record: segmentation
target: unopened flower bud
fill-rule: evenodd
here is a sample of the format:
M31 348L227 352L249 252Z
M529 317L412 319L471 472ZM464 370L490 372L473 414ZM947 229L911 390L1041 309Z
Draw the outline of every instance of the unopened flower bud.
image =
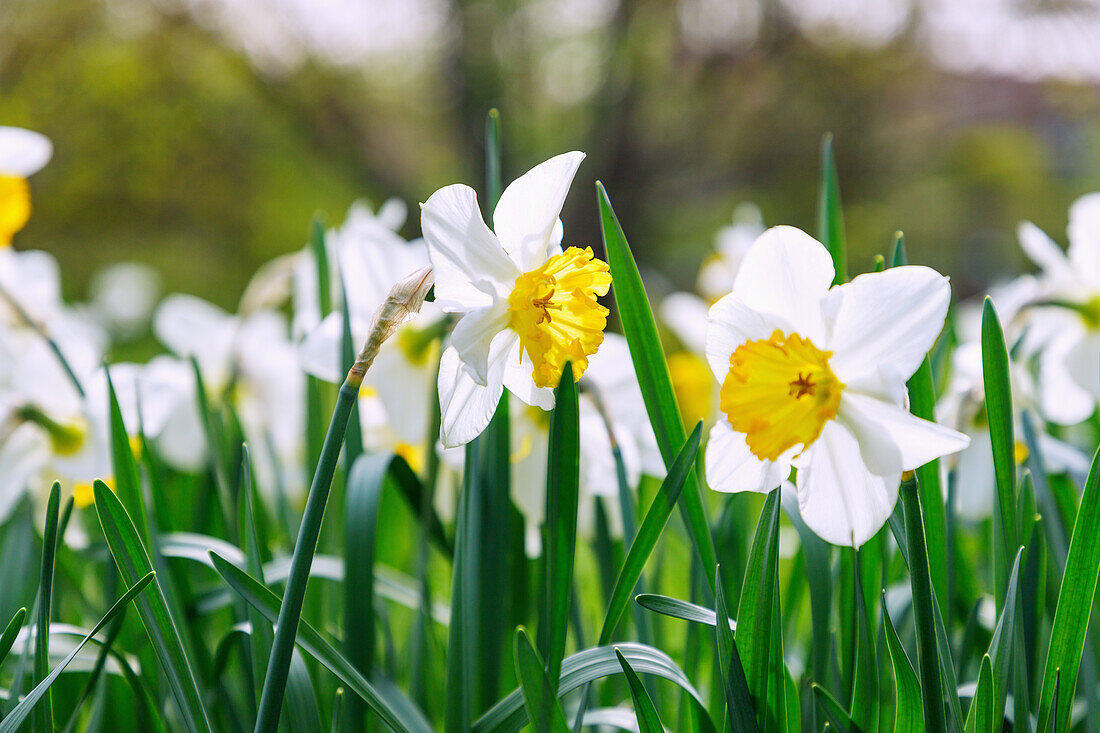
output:
M386 299L374 314L367 341L358 355L347 376L347 382L356 387L361 384L366 373L376 356L381 346L409 316L418 313L428 292L434 283L432 270L429 265L413 273L393 286Z

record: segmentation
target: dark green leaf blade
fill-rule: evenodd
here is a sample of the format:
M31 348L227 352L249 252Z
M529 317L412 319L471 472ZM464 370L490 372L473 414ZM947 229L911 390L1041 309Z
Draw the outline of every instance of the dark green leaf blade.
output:
M565 721L564 716L544 667L542 660L530 642L522 626L516 629L514 645L515 663L523 694L525 706L536 733L568 733L569 729Z
M649 694L641 680L620 651L616 649L616 655L628 682L640 733L664 733L664 726Z

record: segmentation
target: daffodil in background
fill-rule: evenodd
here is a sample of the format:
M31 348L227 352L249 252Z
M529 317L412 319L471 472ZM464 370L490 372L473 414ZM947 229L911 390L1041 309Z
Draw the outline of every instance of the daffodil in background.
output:
M832 544L859 546L876 533L893 511L902 472L966 447L968 439L961 433L912 416L906 409L906 380L914 373L943 327L950 297L949 280L927 267L909 266L859 276L849 283L830 288L835 273L826 247L793 227L775 227L762 234L745 254L731 293L714 304L708 316L707 359L720 384L721 418L712 429L706 453L706 476L712 488L723 492L770 491L787 479L793 467L799 507L807 525Z
M550 410L565 361L571 361L576 380L584 374L588 359L601 344L608 311L596 299L609 291L611 280L607 264L595 258L591 248L562 247L563 228L558 215L584 154L570 151L538 165L506 188L493 214L493 230L483 220L473 188L457 183L436 191L422 206L422 229L435 275L435 303L444 311L460 316L441 360L438 386L442 413L441 438L446 448L468 443L488 425L505 387L528 405Z
M49 139L37 132L16 127L0 126L0 247L6 247L11 244L13 236L25 226L31 215L32 208L30 190L27 178L42 169L52 156L53 148Z

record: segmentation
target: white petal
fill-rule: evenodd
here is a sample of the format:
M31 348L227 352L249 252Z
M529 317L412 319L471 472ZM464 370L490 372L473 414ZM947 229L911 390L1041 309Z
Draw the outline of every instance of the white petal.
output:
M1068 473L1076 478L1084 478L1090 470L1091 458L1077 447L1057 439L1045 433L1041 433L1038 437L1039 450L1042 455L1046 469L1052 473Z
M448 348L442 353L438 384L441 413L441 440L445 448L451 448L466 444L482 432L489 423L503 392L500 370L490 370L488 386L479 385L463 365L455 348Z
M41 170L48 162L52 156L53 146L49 139L42 134L21 128L13 127L0 127L0 175L5 175L25 178Z
M904 266L882 272L861 275L831 292L828 300L836 302L832 333L827 346L834 354L830 361L830 367L841 381L850 384L864 376L877 371L883 365L889 365L904 381L914 373L942 329L950 298L950 290L947 279L930 268L918 266Z
M432 408L432 394L435 369L431 359L425 359L423 363L411 363L395 338L384 344L367 374L365 382L376 389L380 400L384 406L390 428L400 441L412 445L422 445L427 438L429 412Z
M515 340L509 349L509 355L505 361L503 382L506 388L527 405L548 410L554 409L554 389L547 387L540 388L536 386L533 379L534 366L526 352L522 350L519 339L515 336Z
M1095 286L1100 285L1100 193L1092 193L1081 197L1072 204L1069 211L1068 233L1070 242L1067 255L1077 276Z
M897 499L900 473L882 477L872 474L863 462L856 439L840 422L832 421L826 425L817 441L796 460L798 471L796 479L800 510L805 523L819 536L834 544L858 547L869 539L881 528L892 512Z
M784 455L776 462L759 459L751 453L745 441L745 436L732 430L728 423L723 420L715 424L710 431L705 456L705 469L707 481L712 489L728 493L749 491L767 493L780 484L790 474L790 462Z
M995 502L995 470L992 457L991 438L988 429L979 429L971 432L972 444L958 454L955 470L955 509L962 518L972 521L979 521L992 515Z
M166 297L159 306L154 317L153 330L158 339L179 357L196 357L205 379L216 383L227 377L232 356L236 319L220 308L197 297L181 294L173 294Z
M669 327L685 348L697 354L705 352L708 307L705 301L692 293L676 292L665 297L659 307L660 320Z
M506 295L516 278L520 274L482 218L474 190L467 185L455 184L437 190L422 206L422 228L434 273L436 302L445 310L461 312L492 303L491 291Z
M298 346L298 357L301 367L306 373L331 383L340 383L342 376L341 363L341 353L343 334L343 314L333 312L329 314L318 326L307 333Z
M834 274L832 262L826 247L801 230L787 226L778 226L766 230L749 249L740 266L732 292L750 308L779 316L801 335L815 342L820 342L823 328L821 317L820 302L830 288Z
M586 155L575 151L556 156L536 166L508 186L503 193L493 215L493 228L505 250L523 272L534 270L545 262L548 256L548 250L561 210L578 167Z
M706 358L714 374L720 383L724 381L730 369L730 356L737 347L751 340L767 339L778 328L785 331L790 331L790 326L775 316L759 312L747 305L736 295L731 294L724 297L714 304L708 313L706 323Z
M1065 357L1065 365L1068 372L1076 383L1095 398L1100 398L1100 334L1089 333L1066 352Z
M486 385L490 347L495 337L502 336L508 325L508 316L507 301L499 298L491 304L468 312L460 318L451 335L451 343L458 353L463 362L469 369L479 384Z
M881 476L914 469L936 458L960 451L970 443L966 435L929 421L918 418L902 408L874 397L845 390L841 398L838 416L857 438L864 462L870 471Z
M1017 228L1017 234L1021 247L1028 258L1046 273L1055 276L1065 275L1072 269L1065 252L1044 232L1037 226L1028 220L1019 224Z
M1061 425L1074 425L1088 418L1095 411L1096 402L1093 396L1075 381L1067 366L1067 355L1075 346L1081 335L1070 332L1057 337L1040 355L1039 378L1039 400L1041 409L1046 419Z

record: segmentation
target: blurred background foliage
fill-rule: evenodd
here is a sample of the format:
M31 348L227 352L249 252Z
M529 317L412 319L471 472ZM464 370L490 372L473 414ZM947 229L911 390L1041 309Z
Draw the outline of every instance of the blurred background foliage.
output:
M315 211L336 225L354 199L399 196L411 205L405 236L420 233L415 204L447 182L480 182L484 114L493 105L503 112L507 179L555 153L578 148L590 154L564 212L568 242L591 245L600 241L591 181L603 180L656 291L692 287L696 270L739 201L755 201L769 224L790 223L814 232L820 138L834 132L853 270L869 270L873 253L888 250L895 229L905 230L912 258L952 274L957 296L972 295L995 278L1027 267L1014 241L1017 221L1029 218L1064 243L1066 208L1076 195L1100 188L1100 11L1093 2L986 0L498 0L0 0L0 123L36 128L55 140L55 159L33 182L36 212L16 247L46 249L60 258L69 297L83 298L92 272L119 259L149 263L162 272L166 290L192 292L231 309L260 262L302 246Z

